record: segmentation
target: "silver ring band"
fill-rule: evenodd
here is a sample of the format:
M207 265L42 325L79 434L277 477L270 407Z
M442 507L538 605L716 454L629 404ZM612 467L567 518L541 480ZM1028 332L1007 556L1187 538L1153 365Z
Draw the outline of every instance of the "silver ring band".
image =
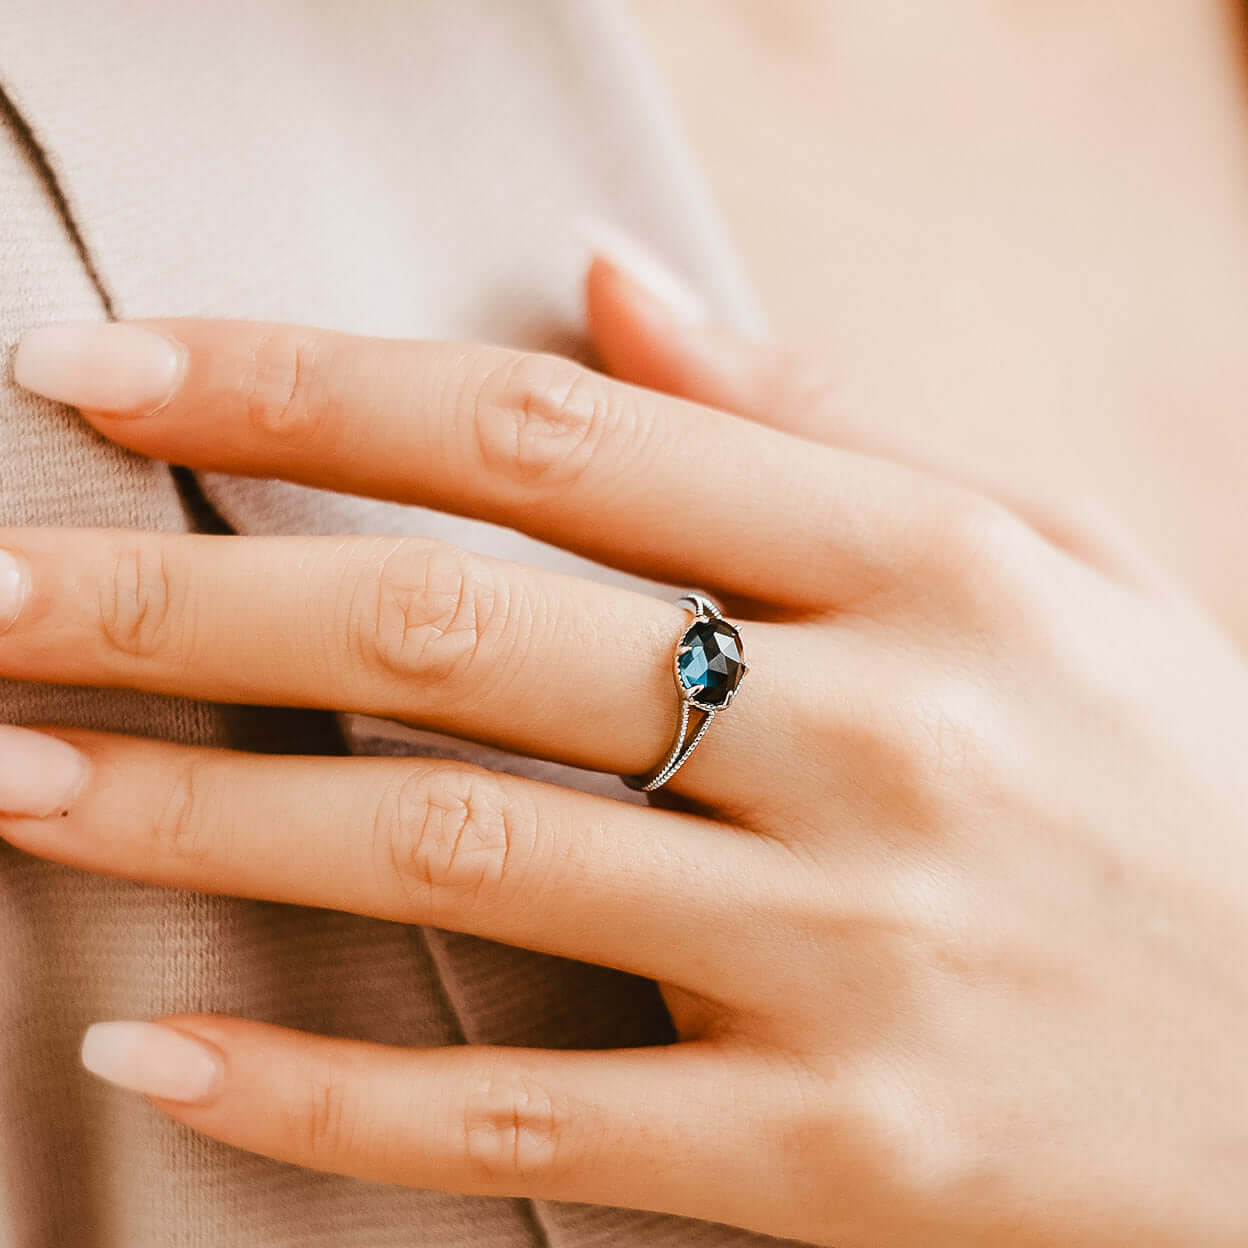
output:
M674 658L674 672L680 699L680 721L672 744L662 762L648 773L623 777L625 783L636 791L653 792L667 784L684 765L702 740L717 714L730 705L749 666L745 664L740 632L725 620L717 603L705 594L690 593L680 598L678 604L686 608L693 617L677 645Z

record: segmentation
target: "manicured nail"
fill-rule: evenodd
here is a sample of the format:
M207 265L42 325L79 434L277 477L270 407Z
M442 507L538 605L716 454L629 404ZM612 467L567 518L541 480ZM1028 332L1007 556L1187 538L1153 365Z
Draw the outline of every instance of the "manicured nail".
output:
M10 725L0 725L0 813L18 817L44 818L68 809L81 790L87 778L88 762L84 755L66 742L48 734Z
M0 549L0 634L16 621L24 605L28 592L28 581L24 565L10 553Z
M199 1102L211 1096L220 1085L225 1070L220 1052L205 1043L169 1026L144 1022L112 1021L93 1024L84 1034L81 1051L81 1061L87 1070L110 1083L142 1094L183 1103Z
M14 378L20 385L42 396L83 409L120 414L137 414L154 411L171 397L183 369L184 350L161 334L125 322L44 326L28 331L19 343L14 362Z
M666 307L675 318L691 327L709 321L709 311L704 300L668 267L660 261L641 243L614 225L597 219L585 219L578 224L578 232L593 254L600 256L619 269Z

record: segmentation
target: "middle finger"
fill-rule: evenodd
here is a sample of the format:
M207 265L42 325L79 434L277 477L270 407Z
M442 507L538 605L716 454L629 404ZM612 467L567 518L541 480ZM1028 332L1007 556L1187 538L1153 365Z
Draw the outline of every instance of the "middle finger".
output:
M300 327L211 320L164 320L144 323L40 328L24 338L15 361L15 377L46 395L78 405L103 434L136 451L193 467L288 480L429 507L500 523L609 564L671 583L697 584L739 597L806 610L852 605L896 583L901 565L928 550L916 510L948 492L910 469L800 439L728 414L624 385L560 358L463 344L366 339Z

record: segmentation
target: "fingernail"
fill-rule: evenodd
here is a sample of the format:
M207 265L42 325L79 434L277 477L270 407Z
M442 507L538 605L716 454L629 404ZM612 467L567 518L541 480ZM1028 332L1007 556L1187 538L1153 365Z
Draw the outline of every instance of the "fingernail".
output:
M649 249L616 226L592 217L578 223L578 232L593 254L600 256L619 269L663 305L678 320L690 326L706 323L710 318L706 303L689 285L653 255Z
M81 790L87 777L88 763L84 755L66 742L48 734L10 725L0 725L0 812L9 816L43 818L67 809Z
M14 623L20 614L28 594L28 580L24 566L18 559L8 552L0 550L0 634Z
M90 1072L110 1083L143 1094L182 1103L199 1102L211 1096L219 1087L224 1074L223 1059L215 1048L172 1027L146 1022L112 1021L93 1024L84 1035L81 1051L81 1063Z
M165 336L126 322L45 326L28 331L19 343L14 362L14 376L19 385L47 398L83 409L121 414L137 414L155 410L170 398L181 375L185 351Z

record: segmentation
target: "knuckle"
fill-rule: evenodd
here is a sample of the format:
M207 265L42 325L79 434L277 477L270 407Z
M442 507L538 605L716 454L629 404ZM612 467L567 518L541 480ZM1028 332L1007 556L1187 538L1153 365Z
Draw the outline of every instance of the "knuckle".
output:
M969 493L956 495L936 505L930 520L932 540L951 557L953 568L960 571L973 570L1001 563L1016 547L1023 525L1005 506L985 497Z
M529 489L564 490L576 484L585 474L608 429L618 429L634 409L621 401L622 390L600 375L570 361L544 354L521 354L487 371L477 387L470 403L481 455L487 467L508 481Z
M1130 532L1121 515L1102 500L1083 497L1078 500L1036 509L1039 530L1060 548L1091 564L1119 571L1129 569L1138 577L1145 567Z
M284 443L305 443L313 440L324 424L328 410L323 390L315 381L321 372L314 339L292 327L273 327L260 336L247 362L245 374L240 380L239 387L249 430L264 441L277 440Z
M919 1192L934 1194L941 1186L933 1171L941 1166L941 1151L935 1118L913 1084L913 1075L850 1059L830 1074L820 1073L808 1081L794 1110L783 1116L776 1151L784 1159L783 1172L796 1177L800 1190L810 1190L809 1181L826 1172L829 1157L844 1158L846 1184L868 1201L883 1203L914 1199ZM830 1210L836 1195L822 1183L815 1190L826 1191Z
M782 347L775 351L768 363L763 389L771 404L793 412L813 428L817 419L835 414L838 418L844 415L836 407L838 377L829 359L821 353L798 348ZM837 419L831 427L824 421L820 425L824 430L841 425L844 421Z
M956 791L972 771L980 770L986 744L985 715L981 699L971 685L955 678L942 676L917 685L905 698L905 727L897 725L901 751L910 756L918 773L929 786Z
M376 839L380 855L400 889L401 896L420 913L431 917L455 911L461 918L465 904L481 905L499 897L512 870L516 834L514 818L499 781L488 772L448 764L427 773L413 772L403 777L383 799L377 812Z
M824 750L853 792L877 805L879 816L899 827L941 827L971 792L986 799L1002 781L997 772L1016 744L990 687L965 674L911 659L895 658L878 679L853 685L831 713L811 704L804 712L803 729L809 739Z
M212 858L226 826L222 811L214 807L204 761L192 756L177 766L151 826L152 847L159 858L194 865L202 864Z
M452 686L465 675L488 645L508 639L515 645L521 620L516 618L507 581L485 561L453 547L437 543L403 543L384 560L380 569L367 569L361 578L366 592L356 595L356 608L349 634L366 667L405 681Z
M568 1166L566 1112L541 1084L525 1072L491 1069L469 1090L464 1107L463 1138L464 1152L468 1168L482 1184L493 1191L549 1181Z
M956 493L919 510L917 514L924 531L916 545L916 567L910 569L910 584L942 587L936 599L971 621L1015 622L1021 606L1030 606L1034 595L1035 537L1024 521L1004 505L979 495Z
M286 1130L294 1155L305 1159L311 1164L332 1164L335 1159L348 1155L352 1152L351 1133L351 1116L348 1111L347 1085L332 1065L318 1062L315 1071L309 1076L304 1095L293 1102L286 1116Z
M887 1159L888 1171L904 1200L929 1207L951 1206L963 1207L984 1201L988 1207L999 1207L1005 1192L998 1182L1006 1176L999 1158L983 1147L983 1141L994 1137L973 1107L960 1107L950 1102L942 1092L916 1077L910 1090L883 1093L888 1101L875 1116L871 1141L878 1149L877 1156Z
M908 1198L942 1199L949 1196L954 1174L959 1168L954 1153L954 1142L943 1129L939 1112L933 1107L931 1095L922 1096L913 1076L890 1075L875 1077L864 1091L863 1110L860 1120L863 1145L872 1149L877 1180L896 1184L899 1192Z
M1052 526L1061 536L1104 541L1119 540L1123 534L1123 525L1117 513L1105 501L1084 496L1074 500L1067 500L1048 509L1047 518Z
M127 542L114 553L111 566L99 583L99 622L104 641L113 650L127 658L149 658L163 651L176 649L186 639L181 635L188 618L185 609L186 585L175 572L165 541L141 539Z

